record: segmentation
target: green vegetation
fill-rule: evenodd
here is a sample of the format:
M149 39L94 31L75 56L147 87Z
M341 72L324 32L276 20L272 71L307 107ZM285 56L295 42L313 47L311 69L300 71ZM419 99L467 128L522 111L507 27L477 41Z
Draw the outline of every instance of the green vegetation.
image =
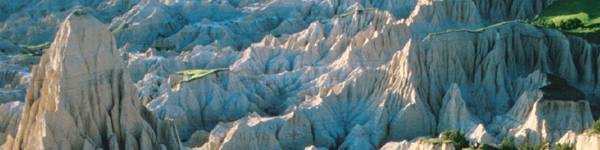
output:
M73 14L77 16L80 16L88 14L87 13L85 10L81 9L77 9L73 11Z
M420 142L434 144L434 145L441 144L451 143L454 145L455 149L459 149L468 148L469 144L467 140L462 133L458 132L460 131L448 130L450 131L446 131L442 132L440 138L419 138L418 141Z
M482 144L482 145L470 147L468 148L463 148L463 150L498 150L497 148L487 144Z
M469 144L467 140L464 136L463 134L458 131L444 131L441 136L441 140L453 141L452 142L453 146L454 144L455 149L460 149L464 148L469 147Z
M418 137L417 141L423 143L427 143L435 145L449 143L451 143L451 141L448 141L442 140L438 138L421 138L423 137L419 138Z
M500 150L517 150L517 147L515 146L514 139L510 138L506 138L504 139L503 139L498 148Z
M341 17L339 18L349 16L355 13L360 14L367 12L378 10L375 8L364 8L362 9L356 9L348 11L338 15L338 17Z
M537 17L530 22L533 24L546 27L558 29L564 32L564 33L579 36L596 43L600 43L600 9L597 7L600 6L600 1L596 0L557 0L551 5L547 8Z
M210 74L219 72L220 71L226 71L230 69L226 68L216 68L214 69L196 69L184 70L176 72L178 74L184 75L186 76L185 79L180 82L181 83L189 82L198 79L200 79Z
M518 150L544 150L549 149L550 144L546 142L541 142L543 143L539 143L533 146L529 146L528 144L523 144L520 146L519 146Z
M50 42L45 42L40 44L34 45L26 45L20 46L29 50L38 50L48 48L50 46Z
M550 149L550 143L548 142L542 142L532 146L529 146L526 142L518 146L514 143L514 139L512 138L506 138L502 140L497 149L500 150L543 150Z
M22 54L29 55L41 55L43 49L46 49L50 47L50 42L45 42L40 44L34 45L23 45L19 46L22 48Z
M111 31L114 35L115 34L119 32L123 29L127 28L129 25L127 23L123 23L121 24L120 24L115 28Z
M477 33L482 32L486 30L500 26L507 24L513 23L517 23L519 22L523 23L526 21L522 20L516 20L512 21L508 21L502 22L488 26L476 29L450 29L446 30L446 31L429 33L428 35L430 36L434 36L443 34L453 32L466 32Z
M555 150L574 150L576 149L572 146L574 145L566 144L557 144L555 148Z
M586 130L587 133L592 134L600 134L600 117L599 119L595 121L595 122L591 128Z

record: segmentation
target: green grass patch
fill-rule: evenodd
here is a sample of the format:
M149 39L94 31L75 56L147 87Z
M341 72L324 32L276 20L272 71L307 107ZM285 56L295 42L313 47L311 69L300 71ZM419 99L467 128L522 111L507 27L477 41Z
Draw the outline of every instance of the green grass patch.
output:
M417 141L421 143L426 143L435 145L442 144L450 143L453 141L446 140L442 140L438 138L418 138Z
M555 150L575 150L574 146L570 144L557 144L555 148Z
M429 33L428 36L435 36L444 34L452 32L462 32L479 33L485 31L489 29L495 28L500 26L512 23L525 23L525 21L523 20L515 20L513 21L508 21L502 22L488 26L480 28L474 29L449 29L445 31Z
M31 55L41 55L43 49L46 49L50 47L51 43L49 42L45 42L40 44L34 45L20 45L19 47L23 48L22 49L22 54Z
M504 138L498 146L498 149L501 150L517 150L517 146L515 145L514 140L513 138Z
M21 46L21 47L31 50L38 50L42 49L49 48L50 44L50 42L45 42L40 44L34 45L25 45Z
M114 34L115 34L119 32L123 29L127 28L129 25L127 23L124 23L120 24L115 28L112 30L110 31Z
M441 136L438 138L420 138L419 137L418 142L427 143L435 145L442 144L448 144L452 143L455 148L455 149L459 149L468 148L469 144L467 140L464 136L465 135L459 132L460 131L449 130L441 133Z
M230 69L228 68L217 68L213 69L198 69L182 70L175 73L180 74L185 76L185 78L179 83L184 83L199 79L203 78L208 75L222 71L226 71Z
M599 119L595 121L591 128L587 129L585 132L589 134L600 134L600 117Z
M558 29L568 34L579 36L595 43L600 43L600 20L600 0L557 0L543 11L540 15L531 21L532 24L552 28Z

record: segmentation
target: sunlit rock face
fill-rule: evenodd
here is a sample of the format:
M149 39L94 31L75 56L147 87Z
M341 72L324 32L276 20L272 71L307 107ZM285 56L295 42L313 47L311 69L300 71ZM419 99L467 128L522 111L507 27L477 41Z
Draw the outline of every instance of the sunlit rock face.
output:
M579 88L578 76L572 72L590 72L585 67L579 71L577 65L592 65L574 62L572 53L584 50L592 51L595 47L555 31L542 29L516 22L510 22L479 30L434 33L420 40L424 33L455 27L481 27L494 20L479 11L483 4L472 2L461 3L450 1L420 1L408 19L399 19L386 11L371 11L357 12L346 17L336 17L327 22L314 22L301 32L281 37L267 36L239 54L229 54L225 51L212 51L213 56L228 56L234 60L224 64L232 69L228 72L218 73L184 85L178 90L164 89L148 104L155 112L175 119L184 141L194 132L212 130L208 143L200 148L207 149L224 149L239 147L260 148L256 143L264 143L267 147L287 149L300 149L313 145L317 147L375 149L387 141L408 140L421 136L434 135L446 129L458 130L466 134L471 142L495 144L501 139L515 135L504 133L505 124L493 123L497 116L502 116L514 107L534 107L515 104L521 99L536 102L530 95L546 85L546 74L557 74ZM163 62L180 56L154 56L136 60L152 60L151 67L166 66L182 66ZM177 74L162 78L162 85L175 85ZM500 20L523 17L523 15L505 16ZM583 44L583 47L569 47L567 43ZM451 11L462 7L471 9L467 11ZM436 28L424 29L421 24L426 24ZM588 118L589 114L583 113L577 117ZM555 136L565 132L552 130ZM243 120L264 120L252 123ZM161 67L163 73L171 67ZM506 13L514 10L497 9ZM531 108L527 108L525 114L530 114ZM257 114L246 117L251 111ZM545 2L535 6L547 6ZM517 121L517 126L526 123ZM284 135L294 135L291 139ZM583 122L584 127L590 122ZM147 83L145 79L139 83ZM258 136L263 138L247 138ZM510 41L524 41L516 43Z
M282 0L262 1L206 0L195 1L181 0L70 0L59 3L45 0L24 0L16 2L0 2L1 11L0 20L4 25L0 29L0 37L4 38L17 45L35 45L52 41L59 25L74 8L82 8L87 10L102 22L110 25L111 31L115 31L118 47L131 51L143 51L150 47L167 48L181 50L190 50L196 45L216 44L220 47L233 47L239 50L261 40L264 36L271 35L277 36L296 33L304 29L313 22L324 21L357 8L375 8L387 11L399 18L406 18L414 13L413 10L421 10L420 13L430 13L428 17L436 18L431 23L438 24L446 24L448 14L459 13L468 15L456 16L452 18L471 23L484 21L477 17L485 18L486 22L495 22L532 17L550 3L550 0L530 1L521 0L513 1L485 1L481 0L457 1L449 0L443 1L421 0L333 0L317 1L313 0L299 1ZM444 2L444 8L427 8L417 6Z
M146 0L74 1L61 5L43 1L30 0L35 6L19 2L0 5L7 14L0 14L0 49L11 61L0 60L0 106L1 132L7 141L2 147L10 149L118 149L347 149L455 149L451 143L433 143L417 139L427 137L437 137L445 130L460 131L470 143L497 146L503 139L512 138L518 144L536 145L543 142L575 144L578 148L593 148L597 142L595 135L581 134L592 125L594 116L600 114L597 94L600 88L600 46L555 30L540 28L515 20L532 18L554 0L518 0L504 1L474 0L319 0ZM37 53L20 59L13 55L54 38L51 46L38 54L44 54L29 76L28 64L37 63ZM188 82L183 82L187 77L176 72L189 69L207 69L228 68Z
M577 149L598 149L599 146L600 148L600 135L594 133L590 133L578 134L570 131L563 135L558 142L558 143L563 144L567 144L572 146Z
M451 143L436 144L421 142L411 142L403 141L401 142L389 142L382 146L380 150L396 150L409 149L428 150L455 150L455 149Z
M117 149L121 148L130 149L157 149L161 148L178 149L179 143L176 131L171 123L158 120L148 111L141 104L132 85L128 74L116 48L115 41L112 35L103 24L81 9L71 14L62 25L53 43L41 59L39 64L34 66L32 82L29 87L16 136L8 136L6 142L2 147L6 149L91 149L102 148Z

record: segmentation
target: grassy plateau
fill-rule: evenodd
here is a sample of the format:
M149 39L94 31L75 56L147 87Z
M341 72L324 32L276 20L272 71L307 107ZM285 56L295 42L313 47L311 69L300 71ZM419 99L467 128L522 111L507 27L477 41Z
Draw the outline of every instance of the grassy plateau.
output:
M600 0L557 0L532 21L532 23L536 25L558 29L567 34L579 36L584 38L594 43L600 43Z

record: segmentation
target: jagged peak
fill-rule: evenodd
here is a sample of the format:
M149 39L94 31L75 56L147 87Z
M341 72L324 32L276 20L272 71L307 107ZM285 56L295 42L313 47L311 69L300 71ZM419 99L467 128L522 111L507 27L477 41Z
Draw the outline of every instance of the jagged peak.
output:
M472 0L419 0L416 7L408 19L407 23L411 25L414 24L417 26L422 26L428 24L432 24L427 26L429 27L437 28L453 24L473 25L477 26L482 23L482 19L479 14L478 8Z

